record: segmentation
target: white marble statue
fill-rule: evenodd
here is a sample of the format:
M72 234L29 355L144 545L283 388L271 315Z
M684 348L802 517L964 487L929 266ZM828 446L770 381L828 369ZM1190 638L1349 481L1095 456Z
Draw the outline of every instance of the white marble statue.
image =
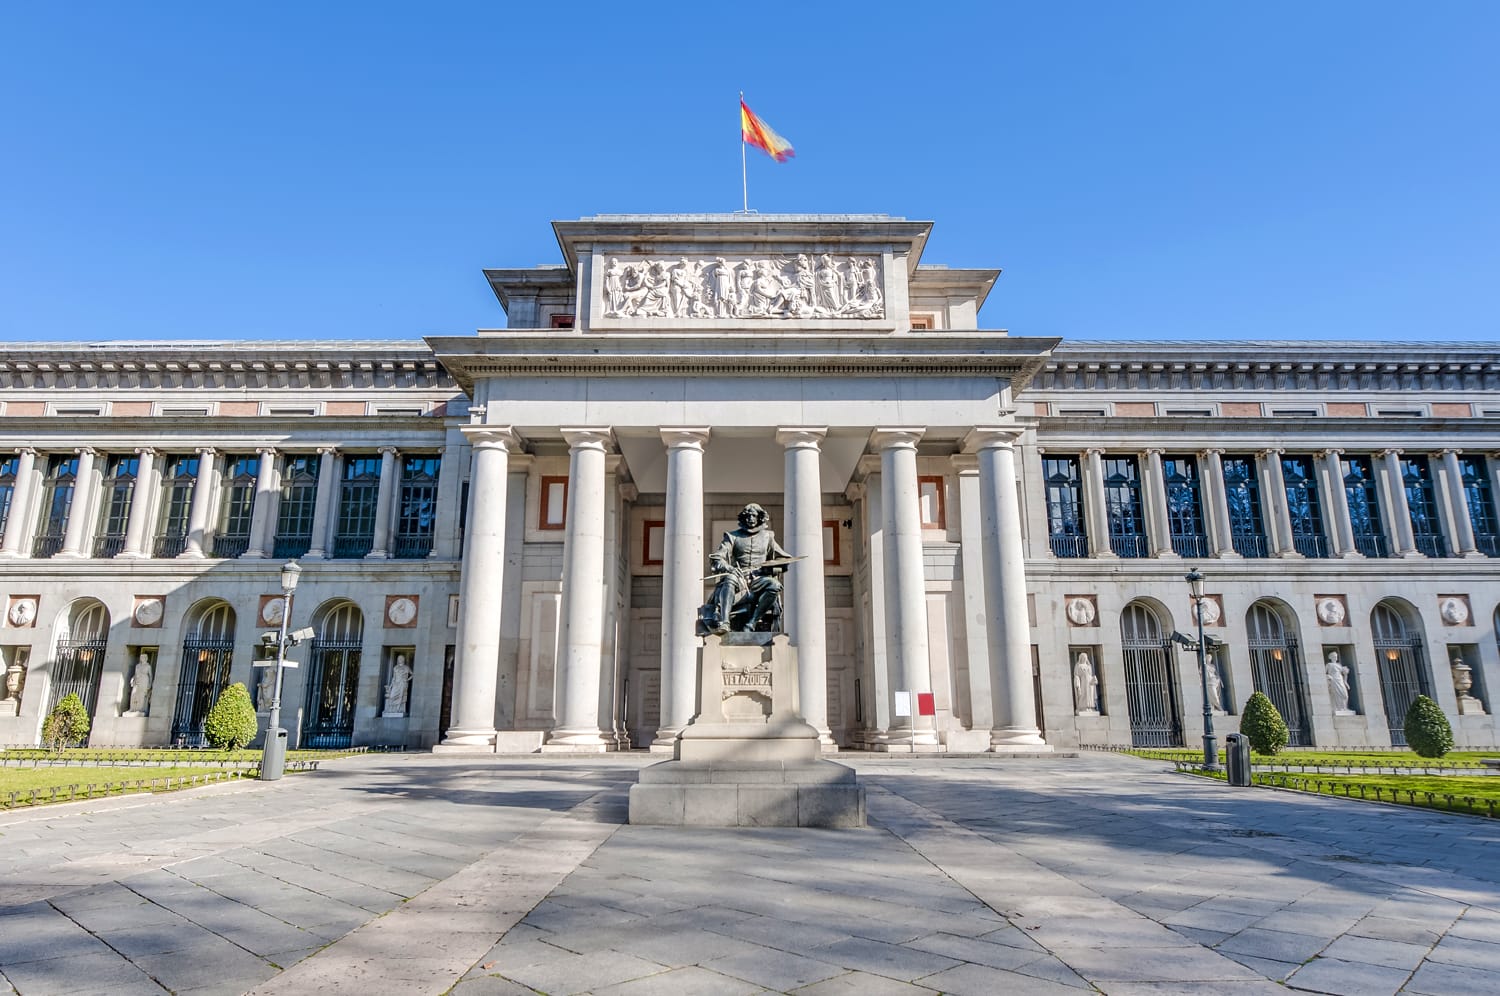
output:
M400 718L406 715L408 703L410 682L414 673L404 653L398 653L392 666L389 682L386 687L383 714L384 718Z
M272 665L260 668L260 676L257 686L257 707L262 710L269 710L275 694L276 666Z
M1073 679L1077 716L1094 716L1099 714L1099 683L1089 654L1082 650L1077 656L1074 668Z
M143 652L139 655L130 680L129 715L145 715L148 709L150 692L152 684L151 664L147 654Z
M625 305L624 276L625 269L617 257L612 257L608 267L605 272L605 288L608 299L608 306L607 315L612 317L620 315Z
M1223 707L1223 682L1218 663L1214 657L1205 657L1205 666L1209 703L1215 715L1224 715L1225 711Z
M1326 674L1333 706L1333 715L1344 716L1355 715L1349 707L1350 689L1348 681L1349 668L1341 663L1340 655L1337 650L1330 650L1325 663Z

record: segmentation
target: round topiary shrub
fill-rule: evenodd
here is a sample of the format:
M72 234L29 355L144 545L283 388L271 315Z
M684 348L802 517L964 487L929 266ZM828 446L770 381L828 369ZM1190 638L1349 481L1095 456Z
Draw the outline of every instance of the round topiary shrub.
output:
M90 721L86 708L77 693L69 693L60 700L43 723L42 738L46 746L60 753L67 746L80 744L89 733Z
M1403 727L1406 741L1413 751L1422 757L1435 758L1443 756L1452 748L1454 741L1450 722L1436 702L1424 695L1419 695L1406 712Z
M205 736L211 745L218 749L237 750L248 744L255 736L258 730L258 720L246 686L242 683L236 682L225 689L206 717L204 727Z
M1265 755L1274 755L1287 745L1289 737L1288 728L1275 706L1267 696L1257 690L1248 700L1243 707L1239 730L1248 738L1252 751Z

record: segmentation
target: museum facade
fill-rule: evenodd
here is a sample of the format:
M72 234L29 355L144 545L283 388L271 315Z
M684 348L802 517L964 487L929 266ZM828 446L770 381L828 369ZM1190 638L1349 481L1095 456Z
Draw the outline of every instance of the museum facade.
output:
M1493 344L1313 342L1073 342L978 329L978 312L1000 272L922 264L930 224L879 215L611 215L554 223L563 263L486 272L509 327L417 342L118 342L10 345L0 360L0 743L36 744L45 713L69 691L85 700L95 745L201 744L205 712L228 682L244 681L266 717L266 640L287 613L279 572L293 558L304 568L286 622L316 634L292 652L280 713L295 746L396 745L482 751L668 750L697 702L698 610L712 588L707 559L747 502L763 506L785 551L783 625L797 651L800 707L829 750L1032 751L1054 746L1190 744L1202 732L1205 688L1221 734L1257 689L1280 708L1296 746L1392 746L1417 694L1437 700L1462 747L1500 744L1490 696L1500 684L1500 350ZM1205 579L1196 603L1184 578L1195 568ZM1200 619L1208 668L1197 667Z

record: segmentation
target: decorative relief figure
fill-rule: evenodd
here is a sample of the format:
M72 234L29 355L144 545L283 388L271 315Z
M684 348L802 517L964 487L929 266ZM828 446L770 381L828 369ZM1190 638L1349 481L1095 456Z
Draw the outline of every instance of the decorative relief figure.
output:
M405 716L407 711L410 684L413 674L405 653L397 653L393 663L388 684L385 688L383 718L400 718Z
M125 716L144 716L148 714L149 701L152 684L152 667L149 654L143 650L138 656L129 684L130 692L128 709Z
M1468 624L1470 613L1466 598L1462 596L1443 596L1440 601L1439 606L1440 615L1446 625L1453 626L1460 626Z
M164 618L164 598L149 596L137 596L132 618L135 625L142 628L159 628Z
M1348 680L1349 668L1341 663L1340 655L1337 650L1329 650L1325 666L1334 716L1351 716L1356 714L1349 708L1350 688Z
M12 628L28 628L34 625L37 613L38 601L35 596L22 596L12 598L6 617L7 621Z
M1346 616L1346 611L1342 596L1316 596L1316 615L1322 625L1329 626L1343 626Z
M278 595L262 595L258 615L262 625L279 626L285 609L285 599Z
M1070 623L1076 626L1092 626L1097 618L1097 611L1092 599L1084 596L1068 596L1065 611Z
M1090 656L1086 651L1080 651L1077 656L1074 668L1073 680L1075 696L1076 712L1077 716L1099 716L1098 699L1099 683Z
M418 614L418 596L413 595L387 596L386 615L388 627L397 628L408 628L414 625Z
M1222 617L1222 610L1216 596L1205 596L1196 603L1196 610L1204 626L1213 626L1219 623Z
M837 257L827 252L816 259L805 253L794 257L747 258L736 263L719 256L711 260L682 257L674 264L650 258L623 261L611 256L604 272L603 285L607 318L674 318L685 319L754 318L803 319L832 318L876 319L885 317L878 265L874 257Z

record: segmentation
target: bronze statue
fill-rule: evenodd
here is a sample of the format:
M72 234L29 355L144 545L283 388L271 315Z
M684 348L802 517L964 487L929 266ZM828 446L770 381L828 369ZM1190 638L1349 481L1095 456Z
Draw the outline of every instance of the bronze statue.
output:
M699 609L699 635L711 633L721 635L730 632L781 632L782 584L779 577L794 558L777 543L769 524L769 515L760 505L750 502L738 515L739 528L725 534L719 546L709 557L710 578L717 582L709 602Z

